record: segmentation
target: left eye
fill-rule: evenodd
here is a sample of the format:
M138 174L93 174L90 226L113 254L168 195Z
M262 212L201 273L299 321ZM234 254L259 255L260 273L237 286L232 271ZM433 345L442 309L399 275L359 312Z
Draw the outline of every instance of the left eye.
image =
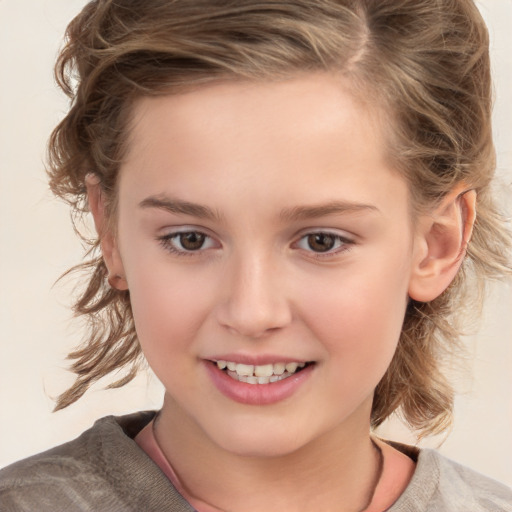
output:
M215 246L215 243L213 239L204 233L196 231L188 231L184 232L173 233L164 236L160 239L164 246L173 252L182 253L196 252L202 250L210 248Z
M311 233L303 237L298 241L297 245L299 248L317 253L322 253L335 252L341 249L350 243L348 240L338 235L330 233L316 232L318 233Z

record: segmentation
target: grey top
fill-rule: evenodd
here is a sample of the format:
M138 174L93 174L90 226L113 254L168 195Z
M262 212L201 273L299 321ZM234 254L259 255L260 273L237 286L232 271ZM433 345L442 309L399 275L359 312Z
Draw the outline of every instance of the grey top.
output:
M26 511L49 512L99 511L112 512L190 512L194 510L183 498L157 466L132 439L154 416L155 412L142 412L122 417L106 417L97 421L94 426L75 440L16 463L0 471L0 512L17 512ZM432 450L420 450L415 473L406 490L387 512L512 512L512 490L499 483L451 461Z

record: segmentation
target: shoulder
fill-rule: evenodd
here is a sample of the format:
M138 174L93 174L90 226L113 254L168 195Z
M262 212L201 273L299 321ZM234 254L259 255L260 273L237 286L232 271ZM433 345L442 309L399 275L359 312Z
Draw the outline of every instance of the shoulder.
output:
M181 497L155 464L146 455L132 439L137 433L155 414L148 412L115 418L111 416L98 420L93 427L74 440L0 470L0 512L37 511L43 512L104 511L172 510L181 511L191 510L185 505Z
M424 449L419 452L415 473L409 485L397 502L391 508L388 512L457 512L463 510L470 510L474 512L512 512L512 490L506 486L473 470L444 457L435 450Z

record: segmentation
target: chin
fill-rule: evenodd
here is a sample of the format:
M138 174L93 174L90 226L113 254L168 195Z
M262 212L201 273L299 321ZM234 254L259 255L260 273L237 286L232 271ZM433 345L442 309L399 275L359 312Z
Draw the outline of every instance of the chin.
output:
M231 438L222 448L231 453L240 457L257 458L277 458L284 457L299 450L304 445L293 442L289 439L282 439L281 437L271 436L273 437L257 435L250 438L243 436L237 439Z
M243 422L232 422L228 425L224 425L221 430L211 434L211 439L222 449L235 455L243 457L262 458L282 457L292 454L307 445L316 436L312 435L310 439L305 436L304 425L298 425L296 430L291 428L285 422L279 421L277 425L275 421L252 421L250 426Z

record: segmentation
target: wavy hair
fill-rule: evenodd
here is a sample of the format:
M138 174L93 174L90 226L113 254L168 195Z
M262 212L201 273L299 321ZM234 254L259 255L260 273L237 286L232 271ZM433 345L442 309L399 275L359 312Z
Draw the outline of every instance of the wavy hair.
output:
M356 97L381 107L388 117L390 158L408 182L415 211L429 211L461 181L478 192L478 208L473 237L457 278L441 296L430 303L409 302L396 354L375 392L371 426L379 426L392 412L399 412L412 428L423 434L442 432L451 422L454 392L443 372L444 360L457 350L462 324L456 320L460 312L468 309L468 278L472 277L472 291L481 289L485 280L512 272L506 255L511 246L510 236L492 200L491 187L495 161L491 130L492 100L487 28L472 0L96 0L89 2L67 28L66 41L55 66L58 83L71 100L70 110L54 131L49 142L48 172L52 191L71 205L75 218L87 213L85 176L92 171L99 178L110 217L115 217L117 179L126 149L131 108L138 97L173 94L219 80L282 80L304 72L334 71L345 77ZM83 344L69 355L77 379L57 400L57 410L79 399L92 383L116 370L125 370L124 376L110 386L120 386L133 378L143 358L133 322L129 292L112 289L106 282L107 271L96 239L92 240L87 260L80 267L87 282L74 306L75 313L87 318L89 327Z

